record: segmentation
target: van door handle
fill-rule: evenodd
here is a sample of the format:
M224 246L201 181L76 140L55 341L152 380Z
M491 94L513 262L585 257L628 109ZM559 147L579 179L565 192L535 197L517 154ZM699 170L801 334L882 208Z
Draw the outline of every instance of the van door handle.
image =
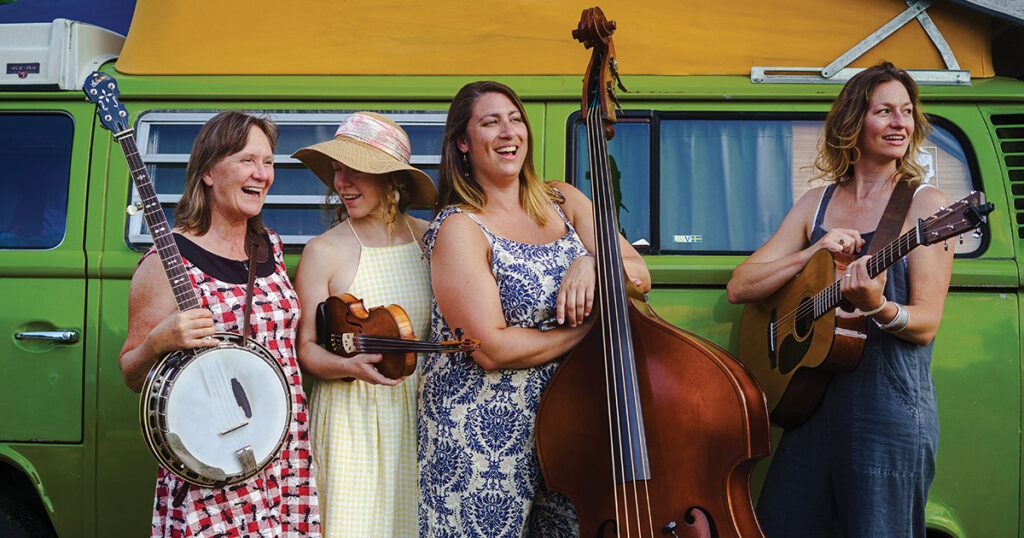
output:
M76 330L60 330L56 331L38 331L18 332L14 335L16 340L46 340L53 341L60 344L73 344L79 342L79 332Z

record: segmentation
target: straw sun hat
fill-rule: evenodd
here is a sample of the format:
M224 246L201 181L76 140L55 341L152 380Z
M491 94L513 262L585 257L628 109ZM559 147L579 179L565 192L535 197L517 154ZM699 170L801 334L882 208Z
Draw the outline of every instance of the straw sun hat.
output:
M298 159L311 169L328 188L334 189L334 177L333 162L338 161L355 170L372 174L384 174L403 170L412 207L432 207L436 197L436 190L429 176L409 164L411 146L408 136L400 126L385 116L370 112L357 112L345 118L339 126L333 139L298 150L291 156Z

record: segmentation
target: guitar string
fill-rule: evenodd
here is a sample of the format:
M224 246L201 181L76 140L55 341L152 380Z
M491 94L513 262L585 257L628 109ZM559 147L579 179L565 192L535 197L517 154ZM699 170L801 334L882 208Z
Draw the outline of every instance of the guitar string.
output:
M819 317L839 303L842 299L840 278L807 301L802 301L797 308L777 318L775 324L779 326L787 324L795 316L799 319L805 319L809 314L812 320ZM907 232L891 243L887 245L868 261L868 266L869 275L873 278L886 268L918 246L915 229Z

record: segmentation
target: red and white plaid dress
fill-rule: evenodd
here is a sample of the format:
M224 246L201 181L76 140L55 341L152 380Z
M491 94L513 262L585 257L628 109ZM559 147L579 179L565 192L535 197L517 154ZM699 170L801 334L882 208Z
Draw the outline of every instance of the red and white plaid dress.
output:
M276 267L270 276L257 276L254 286L253 315L250 321L255 340L265 346L280 362L290 383L293 397L292 420L284 446L277 460L246 482L225 488L210 489L187 484L161 466L157 480L151 533L153 537L320 537L320 520L308 433L307 403L295 351L295 339L300 312L299 301L286 273L281 240L275 233L269 232ZM203 305L211 310L217 331L240 333L246 292L245 285L222 281L202 271L183 256L186 269ZM175 495L182 486L190 488L181 506L172 506ZM156 251L152 247L146 256Z

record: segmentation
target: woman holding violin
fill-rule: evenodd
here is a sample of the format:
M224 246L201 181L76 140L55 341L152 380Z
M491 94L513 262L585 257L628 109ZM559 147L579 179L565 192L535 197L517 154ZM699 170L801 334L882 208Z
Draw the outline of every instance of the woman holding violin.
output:
M953 252L939 244L917 249L875 278L869 277L866 252L877 225L896 189L906 188L910 201L903 227L917 222L948 204L939 189L921 183L923 170L917 161L920 146L930 128L920 108L916 83L906 72L886 62L860 72L844 85L825 122L825 139L815 164L830 185L809 190L786 215L778 231L734 272L728 286L728 299L736 304L764 300L796 275L818 249L862 255L842 273L841 294L873 322L868 322L867 339L858 367L851 372L835 374L820 404L804 425L786 430L774 456L758 506L758 517L768 538L788 536L907 537L925 535L924 509L934 470L939 428L935 395L930 372L932 342L938 329L951 273Z
M481 81L465 85L450 105L443 142L436 216L425 237L435 299L432 320L434 338L456 326L480 341L480 350L471 354L427 354L422 365L419 405L418 462L420 481L419 523L421 536L572 536L578 533L573 507L563 496L546 490L541 480L534 441L534 418L541 394L563 355L579 343L593 324L591 313L595 290L594 233L592 212L589 199L571 185L545 183L534 173L532 135L522 102L511 88L496 82ZM650 288L650 276L642 259L624 238L620 238L626 274L643 290Z
M385 537L416 536L416 500L415 461L417 372L401 380L386 377L373 367L383 356L363 353L347 358L332 354L317 344L315 304L347 292L362 300L367 308L398 303L407 313L417 338L428 333L431 295L427 265L417 238L424 234L428 223L404 214L410 206L431 206L437 193L428 175L410 165L411 141L401 127L383 115L361 111L343 119L333 139L299 150L293 155L307 165L328 187L328 199L336 195L340 201L333 213L333 227L308 242L298 265L296 283L301 303L308 305L301 320L298 339L299 358L303 371L317 377L312 389L310 429L320 494L324 536Z

